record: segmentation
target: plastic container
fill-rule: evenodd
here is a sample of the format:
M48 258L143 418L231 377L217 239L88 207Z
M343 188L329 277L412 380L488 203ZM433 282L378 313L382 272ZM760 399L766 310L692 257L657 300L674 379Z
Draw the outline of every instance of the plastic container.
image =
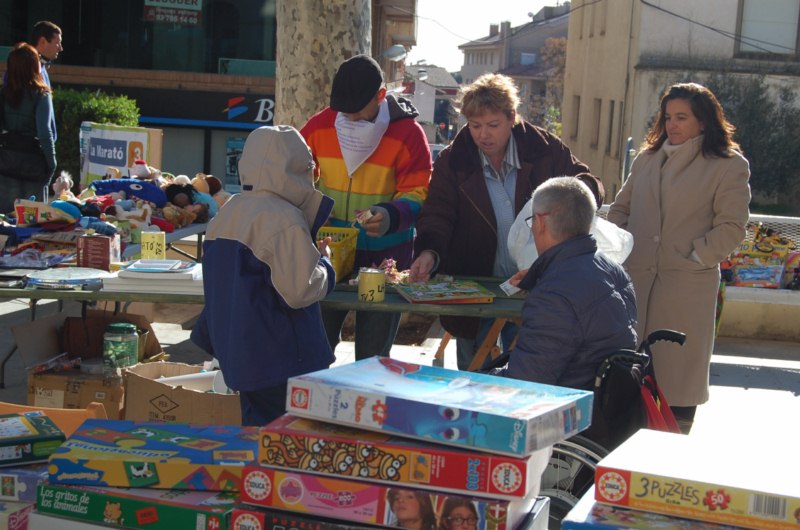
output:
M116 322L108 325L104 334L103 359L103 373L110 376L119 375L121 371L120 369L137 364L139 355L139 336L137 331L137 327L133 324L124 322Z
M359 230L355 228L339 228L326 226L319 229L316 239L320 240L325 237L331 237L332 240L329 246L331 253L331 262L336 273L337 282L342 281L353 272L354 268L357 239Z

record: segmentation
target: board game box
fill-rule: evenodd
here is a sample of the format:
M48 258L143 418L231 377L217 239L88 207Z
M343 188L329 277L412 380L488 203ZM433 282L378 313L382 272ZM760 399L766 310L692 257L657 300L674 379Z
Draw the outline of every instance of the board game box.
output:
M462 447L518 457L525 456L580 432L590 425L593 394L589 391L578 390L476 373L419 365L382 357L374 357L332 368L290 378L287 393L287 412L294 415Z
M0 502L0 527L4 530L26 530L29 514L34 511L35 506L34 502Z
M414 497L433 524L446 503L463 502L471 505L478 517L473 530L513 530L529 511L535 501L535 497L513 501L456 495L406 487L393 487L382 484L361 482L343 478L325 477L313 474L284 471L270 468L246 466L243 474L240 494L243 503L361 523L389 526L400 526L392 506L397 507L397 497Z
M242 505L233 511L231 518L230 530L375 530L374 526L347 522L308 514L300 514L259 507L249 507ZM546 530L549 516L549 497L537 497L534 506L519 524L516 530Z
M670 515L749 528L769 530L797 529L800 524L800 460L793 457L780 459L780 465L765 465L764 451L754 451L752 446L725 438L714 444L707 439L644 429L639 431L598 463L595 478L596 489L595 498L599 502Z
M221 491L237 489L244 464L256 460L259 428L234 426L200 425L91 419L85 421L50 458L49 476L52 483L98 486L139 487L169 489Z
M664 530L735 530L735 527L688 519L656 513L630 509L618 506L606 505L595 501L595 491L593 485L581 498L562 521L562 530L649 530L653 529Z
M457 448L369 431L288 415L284 415L260 429L258 461L262 465L291 470L341 476L373 482L411 485L423 488L512 500L527 497L533 488L538 490L540 479L549 459L549 449L541 449L528 458L515 458Z
M37 486L48 478L47 463L0 468L0 501L9 501L36 502Z
M115 488L68 486L41 484L38 489L37 512L75 519L91 523L98 523L133 529L162 530L220 530L228 528L229 517L238 499L238 494L234 492L215 492L134 488Z
M0 467L11 466L46 461L53 451L64 442L65 438L64 434L51 419L39 412L33 412L22 414L14 413L0 415Z

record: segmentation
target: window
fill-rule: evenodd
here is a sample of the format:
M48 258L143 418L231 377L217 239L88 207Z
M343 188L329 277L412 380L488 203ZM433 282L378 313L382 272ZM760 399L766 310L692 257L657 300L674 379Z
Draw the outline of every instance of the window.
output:
M521 52L520 65L527 66L536 64L537 57L537 53L531 53Z
M572 123L571 138L576 139L578 135L579 125L580 107L581 99L579 95L575 95L573 98L573 118Z
M608 121L605 154L610 155L612 151L612 145L614 142L615 137L614 133L615 113L615 101L610 99L609 104Z
M771 0L767 2L755 0L742 0L741 6L738 51L743 54L763 54L796 55L798 51L798 23L800 19L800 3L796 0Z
M593 103L592 126L591 134L590 147L597 149L599 143L601 110L602 106L600 98L594 98Z

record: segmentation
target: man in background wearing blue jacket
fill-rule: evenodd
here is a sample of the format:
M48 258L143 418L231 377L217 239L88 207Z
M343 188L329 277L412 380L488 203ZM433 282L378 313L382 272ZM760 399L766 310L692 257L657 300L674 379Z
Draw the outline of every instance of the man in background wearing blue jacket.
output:
M316 233L332 211L333 200L314 188L314 163L310 150L297 130L288 125L256 128L247 138L239 165L242 192L232 197L209 223L203 248L204 308L191 334L192 341L218 360L227 386L239 392L243 425L263 425L285 413L287 381L289 377L327 368L334 360L322 322L319 302L334 288L336 277L328 255L328 237L317 246Z

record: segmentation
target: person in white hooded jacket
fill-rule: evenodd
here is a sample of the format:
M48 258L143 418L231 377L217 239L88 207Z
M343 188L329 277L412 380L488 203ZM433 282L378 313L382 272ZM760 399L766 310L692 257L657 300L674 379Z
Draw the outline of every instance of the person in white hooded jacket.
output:
M203 247L203 267L205 306L191 334L191 340L219 361L226 383L231 389L239 391L243 425L264 425L285 412L287 378L326 368L334 361L322 322L319 302L334 288L336 277L328 255L329 237L317 244L316 234L332 210L333 200L314 188L314 163L310 150L297 130L289 126L268 126L255 129L247 138L239 165L242 192L229 200L209 224Z

